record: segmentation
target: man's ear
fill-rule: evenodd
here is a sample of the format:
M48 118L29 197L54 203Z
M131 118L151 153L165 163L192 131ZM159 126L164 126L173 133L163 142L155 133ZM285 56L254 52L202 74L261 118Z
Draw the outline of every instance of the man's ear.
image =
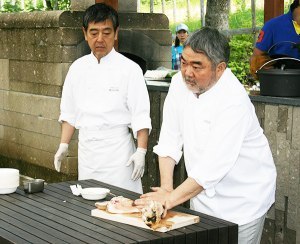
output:
M82 30L84 34L85 39L87 42L87 33L84 27L82 27Z
M222 62L218 64L217 68L217 72L224 72L226 68L226 63L224 62Z
M115 32L115 35L114 40L116 41L118 38L119 27L118 26Z
M222 62L218 64L216 69L216 73L218 74L216 74L218 78L219 79L222 75L226 68L226 66L227 66L225 62Z

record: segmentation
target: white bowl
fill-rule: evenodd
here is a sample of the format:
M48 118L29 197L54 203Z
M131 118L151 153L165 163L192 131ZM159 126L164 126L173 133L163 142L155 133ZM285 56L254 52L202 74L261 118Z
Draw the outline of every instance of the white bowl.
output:
M80 193L84 199L91 200L97 200L104 199L110 191L109 189L105 188L92 187L90 188L83 188Z
M0 188L0 194L7 194L14 193L17 189L17 187L13 187L11 188Z
M19 170L11 168L0 168L0 189L7 189L14 188L19 186ZM3 194L5 194L4 192Z

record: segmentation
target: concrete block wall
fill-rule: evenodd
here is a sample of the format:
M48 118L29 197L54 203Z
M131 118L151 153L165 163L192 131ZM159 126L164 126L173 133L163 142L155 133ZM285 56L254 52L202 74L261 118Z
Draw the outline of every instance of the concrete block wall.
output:
M50 11L52 12L42 12L7 14L0 14L0 134L0 154L2 158L11 159L4 167L22 167L15 162L28 164L31 170L36 166L54 171L53 158L60 141L60 125L58 121L60 99L64 80L70 64L76 59L89 51L85 43L81 28L81 21L82 13L76 12ZM62 172L71 175L77 176L77 144L75 135L70 145L69 158L63 163ZM24 174L34 174L28 171Z
M275 204L269 212L267 222L266 220L262 244L263 243L300 243L300 107L296 106L269 104L257 102L254 102L255 108L262 127L269 141L277 170L277 179L276 200Z

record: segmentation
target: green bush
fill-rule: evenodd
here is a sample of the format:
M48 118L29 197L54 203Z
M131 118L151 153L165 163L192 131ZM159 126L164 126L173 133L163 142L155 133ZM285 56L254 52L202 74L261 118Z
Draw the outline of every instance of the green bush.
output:
M250 68L249 59L251 55L253 50L252 37L251 35L238 35L240 36L235 36L231 38L230 43L231 52L230 59L228 66L236 76L238 78L240 82L246 85L250 85L254 82L251 76L250 75Z

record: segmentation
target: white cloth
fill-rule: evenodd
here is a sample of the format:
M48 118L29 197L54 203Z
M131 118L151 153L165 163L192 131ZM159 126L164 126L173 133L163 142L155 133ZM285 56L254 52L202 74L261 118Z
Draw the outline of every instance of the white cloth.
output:
M77 129L83 129L89 131L108 131L123 127L131 127L135 138L138 131L145 128L151 130L150 105L148 93L142 71L138 65L124 56L118 53L113 49L109 54L102 58L99 64L93 53L78 59L71 65L64 84L61 102L61 113L58 121L66 121ZM126 163L133 152L131 147L121 147L124 151L118 151L118 153L112 153L110 145L107 145L107 153L111 156L104 155L104 146L96 156L94 161L90 161L90 164L96 164L103 169L108 166L110 161L114 162L118 159L121 170ZM80 164L87 164L86 160L90 160L93 155L89 155L86 159L82 159L87 153L81 151L84 147L79 145L79 159L78 157L79 174L89 178L87 173L81 171L87 169ZM118 170L118 175L122 178L124 173ZM90 153L97 153L96 150L91 150ZM135 189L129 188L138 192L141 188ZM127 143L131 142L128 135L125 137L129 139ZM122 160L117 158L122 154ZM131 174L128 174L128 179L130 179ZM101 154L104 157L100 160ZM102 180L98 176L97 180ZM111 147L116 149L115 145Z
M186 86L182 79L180 72L173 77L164 105L163 122L158 145L154 147L154 152L160 156L171 156L177 163L180 159L183 145L186 168L188 176L196 180L205 190L191 200L191 208L201 212L240 224L248 223L264 215L275 200L276 170L268 142L260 126L253 106L244 88L228 68L227 68L217 83L210 89L197 98Z

